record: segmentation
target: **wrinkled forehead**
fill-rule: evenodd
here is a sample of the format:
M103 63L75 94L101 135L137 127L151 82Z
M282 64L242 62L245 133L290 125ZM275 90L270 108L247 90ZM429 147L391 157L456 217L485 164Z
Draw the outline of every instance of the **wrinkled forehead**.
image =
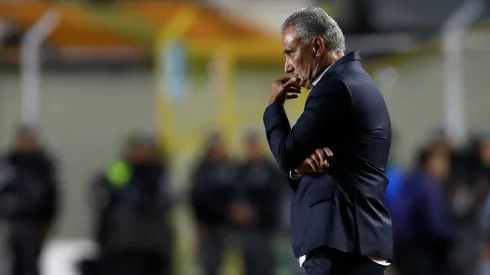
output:
M285 49L286 48L293 47L298 41L298 39L297 34L295 28L291 27L287 27L282 34L283 45Z

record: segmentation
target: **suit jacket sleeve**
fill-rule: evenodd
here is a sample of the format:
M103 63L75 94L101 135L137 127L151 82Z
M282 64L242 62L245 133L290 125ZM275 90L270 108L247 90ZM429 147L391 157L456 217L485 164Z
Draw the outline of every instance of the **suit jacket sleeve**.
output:
M325 145L325 138L328 137L329 131L336 131L330 127L334 126L335 122L341 120L350 102L350 94L346 85L339 78L329 78L324 81L321 81L312 91L307 101L304 111L297 121L293 128L291 129L283 104L275 103L268 106L265 111L264 116L264 122L268 143L275 159L283 171L290 171L299 167L307 156L314 152L314 150Z

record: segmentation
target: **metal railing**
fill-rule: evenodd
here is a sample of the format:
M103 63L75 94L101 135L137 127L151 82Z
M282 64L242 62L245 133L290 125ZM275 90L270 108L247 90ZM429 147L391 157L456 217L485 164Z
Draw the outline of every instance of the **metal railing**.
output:
M21 54L20 58L21 62L21 79L22 103L21 107L22 111L22 122L38 124L40 119L42 90L41 87L41 49L43 43L54 29L57 27L60 19L59 13L54 10L50 10L45 13L33 27L28 30L22 41L21 48Z
M457 143L464 141L466 136L466 131L464 121L464 82L462 68L464 44L464 38L466 33L469 28L479 17L484 9L484 0L466 0L459 6L455 10L450 16L444 25L442 31L442 39L443 37L442 49L445 63L444 66L444 97L445 127Z

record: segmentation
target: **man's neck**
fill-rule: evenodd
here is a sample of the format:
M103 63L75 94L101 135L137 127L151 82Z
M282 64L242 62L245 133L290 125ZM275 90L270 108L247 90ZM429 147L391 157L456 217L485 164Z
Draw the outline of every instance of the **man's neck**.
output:
M319 69L317 72L316 77L317 77L324 71L330 67L340 59L344 56L344 53L330 53L322 60L323 62L319 65Z
M344 52L341 52L337 53L332 53L331 56L333 60L333 63L332 64L336 62L344 56L345 54Z
M331 65L331 63L329 66L329 64L325 62L324 65L319 66L314 77L313 78L311 85L313 86L317 84L315 83L318 83L322 76L325 72Z
M329 54L327 59L326 62L328 66L327 67L331 66L332 65L342 58L344 55L344 53L332 53L330 54Z
M315 85L312 83L318 82L318 78L330 67L341 58L344 56L344 53L337 54L335 53L329 53L329 54L323 57L319 63L318 68L315 73L315 74L312 78L313 80L311 85Z

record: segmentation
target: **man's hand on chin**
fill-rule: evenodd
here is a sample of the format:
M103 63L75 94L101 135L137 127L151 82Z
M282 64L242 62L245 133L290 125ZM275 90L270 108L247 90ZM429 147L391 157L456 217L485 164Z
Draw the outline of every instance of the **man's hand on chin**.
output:
M316 150L316 151L304 160L303 164L294 171L297 175L298 174L317 173L322 172L330 166L327 160L328 157L332 157L333 155L332 151L329 148L325 147Z
M285 77L277 80L272 84L272 89L271 93L270 104L279 103L284 104L286 100L298 98L301 92L301 88L299 85L299 80L296 78Z

